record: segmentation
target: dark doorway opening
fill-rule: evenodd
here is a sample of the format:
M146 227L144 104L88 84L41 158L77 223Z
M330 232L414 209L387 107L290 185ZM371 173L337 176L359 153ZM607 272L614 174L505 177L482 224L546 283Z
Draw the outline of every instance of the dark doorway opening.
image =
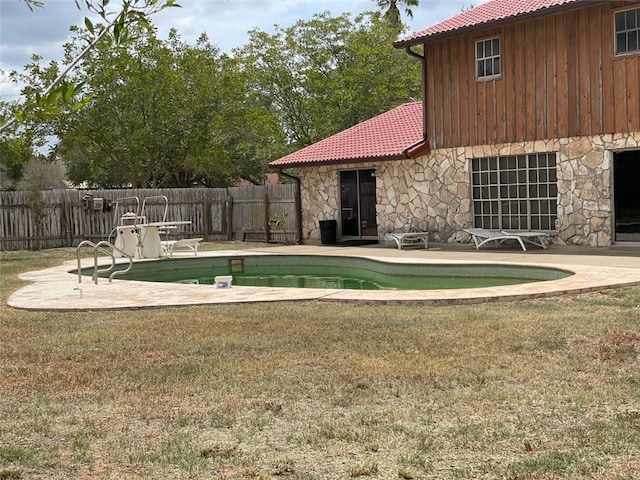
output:
M635 150L615 153L613 166L614 186L614 217L615 241L629 241L640 242L640 150Z
M349 170L340 172L341 206L341 231L342 237L377 237L376 200L376 185L375 170L371 169Z

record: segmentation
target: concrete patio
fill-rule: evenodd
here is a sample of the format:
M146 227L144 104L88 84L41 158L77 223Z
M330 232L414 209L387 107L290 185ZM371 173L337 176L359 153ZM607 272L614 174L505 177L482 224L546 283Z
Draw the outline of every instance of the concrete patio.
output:
M510 286L449 290L362 290L253 287L234 286L228 289L218 289L213 286L143 282L115 279L111 282L102 278L97 285L86 278L79 284L77 274L69 273L77 267L76 260L55 267L23 274L19 277L32 283L11 295L7 303L12 307L31 310L62 311L145 308L196 305L209 305L250 302L299 301L333 301L348 302L433 304L442 305L517 300L597 291L640 284L640 249L619 247L586 249L574 247L552 247L546 250L531 249L526 252L507 248L489 249L478 251L466 244L457 246L431 245L429 249L400 250L379 245L368 247L348 247L303 245L199 252L199 257L227 255L272 254L358 256L400 263L443 264L468 263L533 265L566 269L575 274L563 279ZM82 266L90 266L89 259L85 259Z

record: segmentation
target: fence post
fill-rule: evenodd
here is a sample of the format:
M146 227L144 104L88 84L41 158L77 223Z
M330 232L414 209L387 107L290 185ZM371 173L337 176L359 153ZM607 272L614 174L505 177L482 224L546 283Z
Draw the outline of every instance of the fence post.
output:
M227 209L226 215L227 213L227 240L229 241L233 240L233 198L227 191L227 199L226 203Z
M264 222L265 238L267 243L269 243L271 239L270 225L269 220L270 220L269 213L270 210L268 193L265 193L264 196L263 206L264 216Z
M61 235L65 242L65 246L69 247L73 246L72 234L71 215L71 207L67 198L66 191L63 196L62 205L61 226L62 230Z
M209 188L207 190L203 200L203 225L204 235L205 241L209 241L212 236L212 232L211 205L212 201Z

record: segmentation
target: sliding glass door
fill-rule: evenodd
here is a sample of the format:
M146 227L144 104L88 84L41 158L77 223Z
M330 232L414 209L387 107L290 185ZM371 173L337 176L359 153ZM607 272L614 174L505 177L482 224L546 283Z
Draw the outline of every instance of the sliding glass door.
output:
M614 221L615 235L615 242L625 241L640 242L640 190L637 185L640 180L640 150L614 153L614 160L614 209L615 215Z
M342 237L377 237L376 202L376 185L375 170L371 169L349 170L340 172L341 206L341 217Z

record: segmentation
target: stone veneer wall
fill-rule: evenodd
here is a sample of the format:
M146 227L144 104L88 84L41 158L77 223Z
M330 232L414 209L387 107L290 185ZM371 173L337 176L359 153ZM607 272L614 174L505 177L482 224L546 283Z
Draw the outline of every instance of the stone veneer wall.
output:
M431 240L438 242L457 242L469 240L463 229L471 226L470 158L513 155L529 153L556 152L558 184L558 211L554 244L604 246L612 244L612 181L611 170L614 150L640 149L640 131L629 134L611 134L588 137L568 138L498 145L491 145L432 150L429 154L414 159L321 166L301 169L300 174L302 182L303 240L320 241L319 220L338 219L338 236L340 232L339 170L375 168L377 173L376 182L378 234L381 239L388 231L401 231L412 226L432 233Z

